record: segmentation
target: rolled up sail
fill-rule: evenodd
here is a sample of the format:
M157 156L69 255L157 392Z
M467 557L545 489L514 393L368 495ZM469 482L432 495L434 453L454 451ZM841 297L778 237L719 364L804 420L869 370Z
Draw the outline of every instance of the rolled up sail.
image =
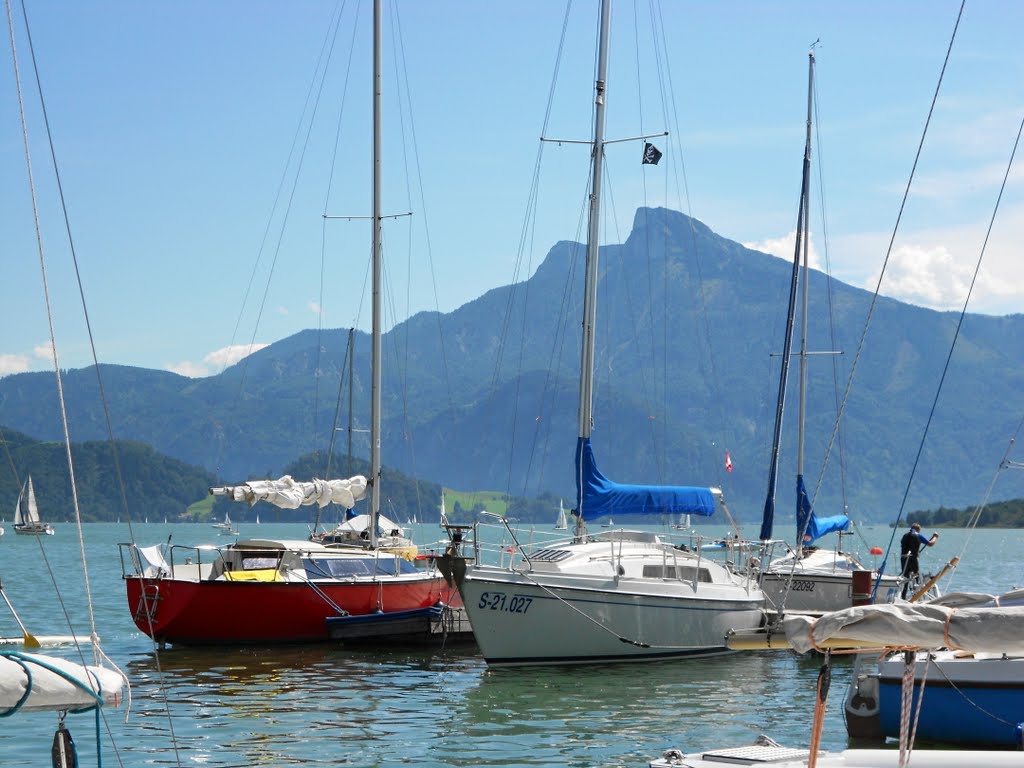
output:
M597 466L590 440L581 436L578 440L576 459L577 483L577 511L590 520L603 515L644 514L656 514L674 516L680 514L712 515L716 506L716 490L705 487L629 485L614 482L602 474Z
M307 482L297 481L287 475L277 480L258 480L239 485L209 488L211 495L227 497L233 501L243 501L252 506L261 501L265 501L281 508L292 509L315 504L322 508L334 502L350 510L360 500L365 497L368 483L364 476L358 475L348 479L325 480L317 479Z
M0 652L0 717L16 711L69 710L79 711L107 705L117 706L121 702L124 679L118 671L98 666L83 666L58 657L10 651Z

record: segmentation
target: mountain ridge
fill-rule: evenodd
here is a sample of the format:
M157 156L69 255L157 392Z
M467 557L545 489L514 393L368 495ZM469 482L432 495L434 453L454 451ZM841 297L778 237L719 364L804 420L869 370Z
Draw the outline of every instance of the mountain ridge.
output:
M706 225L673 210L640 208L625 242L601 247L594 440L598 461L607 475L624 482L674 482L721 485L740 518L755 518L763 503L777 384L777 352L781 349L790 264L720 236ZM572 454L576 440L580 288L585 246L565 239L555 243L529 279L490 290L448 313L419 312L385 334L384 462L403 472L453 487L502 489L520 496L549 491L572 498ZM907 484L958 317L879 296L847 403L841 457L836 445L819 494L826 514L845 504L863 520L894 521L905 494L912 508L966 505L982 497L1019 417L1004 416L1021 387L1024 315L967 315L912 485ZM144 442L168 455L206 468L231 482L274 473L305 452L324 449L332 430L343 437L345 416L336 421L347 329L305 330L271 344L217 375L196 380L167 372L103 364L102 369L117 436ZM811 349L831 350L833 331L817 318L835 317L839 394L845 389L850 361L860 342L871 293L833 280L831 300L824 294L822 273L811 270ZM55 439L52 374L16 374L0 379L0 421L39 439ZM834 423L837 397L831 362L810 359L806 478L813 491ZM98 439L105 436L92 368L66 372L74 439ZM796 383L791 376L777 506L783 516L796 492L793 458ZM368 336L357 332L354 373L355 426L366 425L368 410ZM1024 495L1021 481L1009 480L996 496ZM353 434L355 454L368 455L365 433ZM735 469L724 473L724 451L729 450ZM846 481L845 495L837 479L841 462Z

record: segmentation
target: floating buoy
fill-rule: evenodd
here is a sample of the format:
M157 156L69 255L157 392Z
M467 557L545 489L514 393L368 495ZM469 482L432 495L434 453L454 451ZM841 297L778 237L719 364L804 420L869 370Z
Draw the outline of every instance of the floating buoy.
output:
M884 553L883 552L882 548L878 547L872 547L870 550L870 554L873 555L881 555Z

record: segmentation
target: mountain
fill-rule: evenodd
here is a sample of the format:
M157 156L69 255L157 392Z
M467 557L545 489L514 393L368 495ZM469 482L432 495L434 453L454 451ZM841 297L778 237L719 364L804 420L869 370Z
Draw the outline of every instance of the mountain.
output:
M148 445L127 441L114 441L125 486L123 490L128 507L126 513L110 442L104 441L73 444L72 449L79 508L83 521L110 521L131 516L132 521L177 519L189 505L206 496L214 478L210 472L161 455ZM26 475L31 473L41 515L46 522L74 521L74 507L64 441L42 442L5 428L2 434L11 459L0 467L0 499L12 512ZM12 470L11 463L18 468L18 478Z
M719 236L704 224L672 210L638 209L626 242L601 248L593 438L597 459L607 476L621 481L721 485L736 516L755 520L763 506L778 373L791 264ZM584 246L559 241L529 280L495 289L447 314L419 313L385 335L383 462L404 473L453 487L573 497L573 454L577 432L578 347ZM858 361L840 437L834 444L817 505L828 514L844 503L859 520L889 522L914 509L969 505L983 496L1018 420L1017 404L1024 373L1024 315L966 317L919 461L915 461L959 316L879 298ZM347 330L303 331L267 347L216 376L196 380L161 371L106 365L101 370L117 437L148 443L162 453L213 471L227 482L277 475L295 457L327 447L333 429L343 450L347 416L342 392ZM805 477L813 490L832 434L835 413L868 316L871 293L833 280L828 298L822 273L811 272L808 348L843 354L810 357ZM40 439L59 439L52 374L28 373L0 378L0 421ZM74 439L103 439L105 427L93 369L65 373L70 423ZM778 498L779 516L793 508L796 397L795 368L787 406ZM356 333L354 392L356 430L368 421L369 340ZM1024 495L1024 479L1005 476L994 491L999 499ZM354 432L354 453L367 456L366 432ZM735 471L724 472L724 451L729 450Z

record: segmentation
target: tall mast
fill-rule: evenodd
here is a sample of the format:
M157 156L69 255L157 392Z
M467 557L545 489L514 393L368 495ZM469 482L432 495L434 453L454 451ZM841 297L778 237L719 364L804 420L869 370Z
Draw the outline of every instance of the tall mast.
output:
M802 309L801 328L801 340L799 356L800 365L798 425L797 474L798 481L803 476L804 464L807 360L808 304L809 278L808 238L805 233L808 226L809 204L809 172L811 160L812 121L813 99L814 54L813 48L809 53L808 97L804 165L804 193L800 218L803 223L803 231L797 232L797 247L799 251L801 235L803 240L803 278L801 294ZM798 497L798 513L800 501Z
M610 30L611 0L603 0L601 7L597 76L595 86L595 103L592 157L591 185L583 314L579 406L579 438L589 438L591 433L593 376L594 370L596 305L598 276L601 187L604 152L605 111L608 49Z
M814 54L811 49L808 92L807 125L799 209L787 315L787 320L781 366L776 414L769 471L768 487L759 538L763 541L771 538L774 518L775 499L778 474L778 461L793 334L801 257L803 253L806 264L805 232L807 221L810 175L810 168ZM803 395L801 387L800 422L799 438L800 442L798 476L802 471L803 409ZM801 372L806 359L804 347L801 359ZM803 318L804 335L806 336L806 309ZM805 298L806 302L806 283L805 279Z
M373 107L372 238L372 325L370 457L371 486L370 509L370 540L372 548L377 546L377 523L380 507L381 450L381 392L382 384L381 361L382 356L381 333L382 302L381 297L381 231L382 227L381 206L381 96L382 78L381 74L382 6L381 0L373 0Z

